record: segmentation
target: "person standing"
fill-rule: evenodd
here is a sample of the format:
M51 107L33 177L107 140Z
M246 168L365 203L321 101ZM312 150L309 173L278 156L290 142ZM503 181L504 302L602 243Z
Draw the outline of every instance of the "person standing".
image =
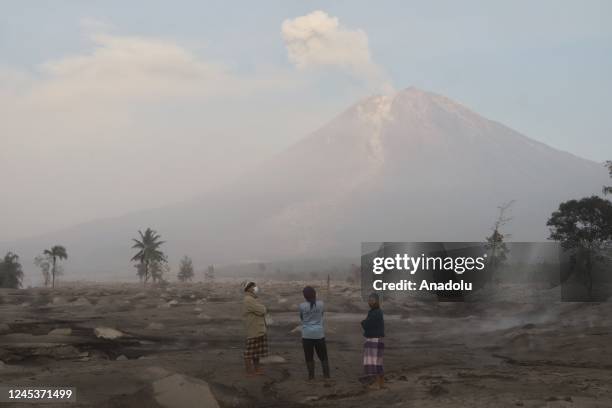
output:
M316 352L317 356L321 362L324 378L330 378L330 374L326 343L325 339L323 322L324 308L324 303L320 300L316 300L316 290L312 287L308 286L303 289L303 295L306 301L299 305L300 319L302 323L302 342L306 365L308 372L308 380L314 379L315 366L314 357L314 352Z
M262 375L263 371L260 366L260 358L268 356L267 329L265 320L266 308L263 304L259 302L257 295L259 290L255 282L248 282L244 289L243 315L245 323L246 333L246 344L244 354L245 364L247 375Z
M384 320L382 308L380 308L379 295L375 293L369 294L368 302L370 309L365 320L361 322L365 339L363 358L363 363L365 375L373 379L372 385L377 384L380 389L384 388L384 371L383 367L384 337Z

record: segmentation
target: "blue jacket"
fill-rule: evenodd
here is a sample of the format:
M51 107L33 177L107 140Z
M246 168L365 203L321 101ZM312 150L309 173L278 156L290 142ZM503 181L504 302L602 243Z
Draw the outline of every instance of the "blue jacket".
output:
M324 303L321 301L316 301L316 303L311 309L311 304L308 302L304 302L299 305L300 318L302 322L302 338L307 339L320 339L325 337L324 332L323 320L324 310Z

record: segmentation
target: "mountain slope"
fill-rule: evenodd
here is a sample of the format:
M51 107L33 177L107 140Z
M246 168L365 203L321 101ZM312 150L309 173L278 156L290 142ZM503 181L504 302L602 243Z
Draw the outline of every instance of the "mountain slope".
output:
M133 273L128 264L130 240L138 228L154 227L168 242L168 252L175 264L181 255L190 254L199 265L245 259L270 259L340 255L359 255L361 241L451 241L481 240L489 233L499 204L516 199L508 229L516 240L543 240L547 237L546 219L562 200L598 193L608 174L601 165L552 148L528 138L498 123L489 120L442 96L410 88L390 96L377 96L361 101L318 130L229 186L180 205L128 215L116 219L93 222L51 235L14 244L12 248L30 258L41 248L57 242L66 245L72 255L68 270L87 275L101 272L129 276Z

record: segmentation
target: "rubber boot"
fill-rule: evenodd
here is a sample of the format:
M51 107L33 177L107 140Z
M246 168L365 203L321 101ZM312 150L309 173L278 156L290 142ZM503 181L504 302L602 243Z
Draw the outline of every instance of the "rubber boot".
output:
M322 361L321 361L323 372L324 378L329 379L330 377L330 373L329 364L328 360L324 360Z
M313 361L306 362L306 363L308 371L308 378L309 380L313 380L314 378L315 365L314 361Z

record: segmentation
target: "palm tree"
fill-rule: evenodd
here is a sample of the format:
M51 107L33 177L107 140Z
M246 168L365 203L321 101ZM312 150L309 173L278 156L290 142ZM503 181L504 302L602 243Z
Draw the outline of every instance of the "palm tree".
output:
M139 268L139 273L143 279L145 285L149 278L150 267L153 262L166 262L166 255L158 248L166 241L160 241L160 235L155 231L149 228L147 228L145 232L139 231L140 239L132 239L136 243L131 247L139 251L133 256L131 260L140 262Z
M56 266L57 260L67 259L68 257L67 252L65 247L59 245L55 245L51 249L43 250L43 254L52 257L52 288L54 288L55 279L56 273Z

